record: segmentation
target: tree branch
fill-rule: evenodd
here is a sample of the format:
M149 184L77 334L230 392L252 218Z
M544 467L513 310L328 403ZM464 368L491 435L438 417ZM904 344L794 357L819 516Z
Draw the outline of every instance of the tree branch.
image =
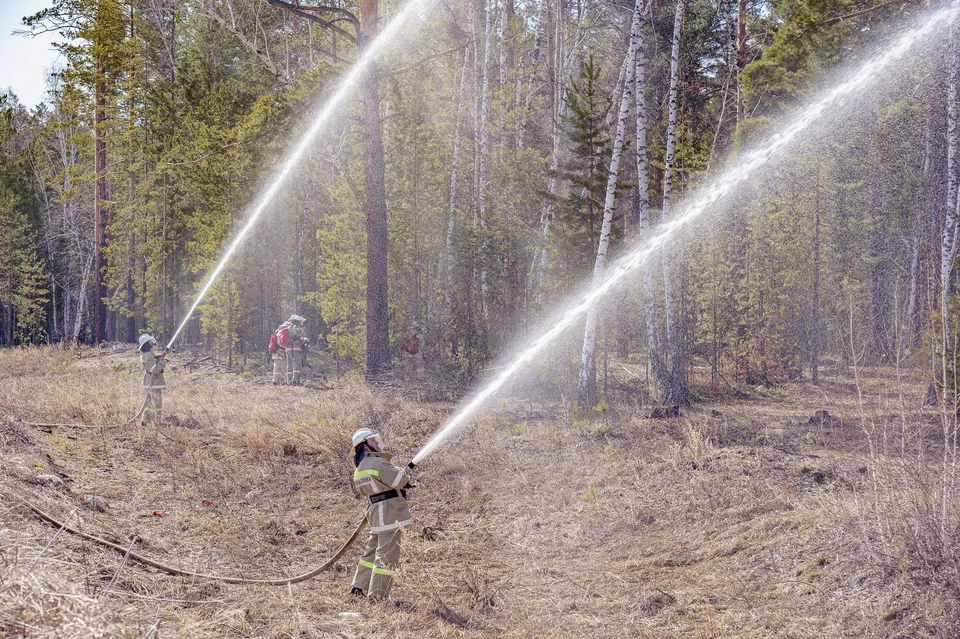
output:
M357 42L357 36L351 34L347 31L335 25L333 22L324 20L303 10L309 8L291 4L282 0L267 0L269 4L282 8L304 18L315 22L328 29L342 35L355 45ZM341 11L346 14L353 25L357 33L359 33L359 20L351 13L345 10Z
M896 4L900 4L907 5L917 0L888 0L888 1L872 7L859 11L836 17L823 21L811 24L808 28L830 25L850 19Z
M209 6L203 5L204 14L215 21L236 37L250 50L254 52L271 74L277 78L284 84L289 84L290 80L274 63L269 54L260 49L252 42L238 29L221 16Z
M403 74L433 60L462 49L471 43L469 39L463 43L446 50L424 58L405 67L392 71L384 75L397 76Z

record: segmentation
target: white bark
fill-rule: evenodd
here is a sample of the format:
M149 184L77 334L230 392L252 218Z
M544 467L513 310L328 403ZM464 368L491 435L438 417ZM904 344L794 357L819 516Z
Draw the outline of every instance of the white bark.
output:
M454 264L453 247L453 238L455 226L456 210L458 204L457 185L460 150L461 121L466 89L466 80L469 56L469 50L465 49L461 72L460 87L458 96L453 146L453 151L450 184L449 209L448 223L445 241L445 260L441 261L441 268L445 273L446 280L445 299L446 316L450 317L452 309L453 273Z
M619 107L616 130L609 168L604 204L604 213L593 277L594 287L602 281L606 266L620 164L635 72L635 57L642 13L641 0L635 0L631 26L631 34L626 59L624 85ZM595 353L598 309L596 303L587 310L578 387L578 402L581 408L592 408L597 402Z
M948 141L947 154L947 211L953 211L956 205L957 195L956 163L957 141L958 134L957 129L957 93L958 73L960 73L960 54L958 54L957 29L951 25L951 34L950 49L951 59L948 94L947 134Z
M674 26L674 32L671 53L671 79L670 84L668 122L666 141L662 216L662 222L669 221L672 193L672 180L675 157L675 141L678 106L679 56L680 39L684 9L684 0L678 0ZM664 281L665 313L668 346L671 362L671 380L667 400L671 403L684 403L688 400L677 331L672 285L670 244L664 247L662 255Z
M493 46L493 20L491 3L495 0L485 0L485 40L481 87L481 101L479 129L480 146L479 157L477 204L479 216L479 226L485 226L485 197L488 186L487 165L487 158L489 139L488 130L489 126L490 106L489 84L491 50Z
M480 135L477 198L477 203L479 227L483 229L486 225L486 194L488 190L489 180L487 169L487 158L489 142L490 102L490 59L493 46L494 27L493 20L493 4L496 0L485 0L485 40L481 90ZM480 306L484 318L488 318L487 294L488 288L486 267L482 265L480 273Z
M949 300L952 287L952 265L955 257L957 234L957 205L958 199L956 174L957 121L958 75L960 75L960 46L958 46L956 28L952 26L951 37L951 63L948 95L947 202L941 242L941 287L940 296L943 327L943 352L945 357L949 354L952 348L951 330L949 314Z
M546 18L547 4L546 0L538 0L536 11L536 24L534 32L534 44L532 52L529 72L528 87L524 100L524 107L517 133L517 148L523 148L527 116L530 110L532 98L538 86L537 79L537 73L543 57ZM520 89L520 78L522 74L518 73L517 99L519 104Z
M636 110L636 158L638 209L639 217L638 221L639 241L646 241L651 235L649 200L647 131L647 115L645 65L645 35L642 23L639 31L635 56L636 60L634 77ZM669 375L665 365L657 322L654 285L654 272L650 265L644 265L643 270L643 294L645 321L650 362L659 387L661 391L667 387Z

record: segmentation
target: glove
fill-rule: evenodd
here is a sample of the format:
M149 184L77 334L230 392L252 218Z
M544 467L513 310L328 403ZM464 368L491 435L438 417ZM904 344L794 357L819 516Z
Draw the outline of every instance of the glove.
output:
M162 351L156 355L156 358L161 359L165 358L167 353L166 353L165 349L164 351Z

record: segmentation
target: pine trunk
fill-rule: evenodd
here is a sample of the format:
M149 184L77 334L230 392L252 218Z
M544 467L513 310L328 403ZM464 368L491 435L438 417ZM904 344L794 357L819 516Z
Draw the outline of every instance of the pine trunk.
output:
M388 245L384 157L379 112L379 99L377 67L375 61L370 60L360 79L361 117L363 132L363 161L365 185L365 208L367 239L366 325L366 378L373 381L390 368L389 340L387 259ZM361 0L361 30L358 40L358 55L362 57L376 36L378 18L376 0Z
M106 146L104 134L105 108L105 97L104 58L102 54L95 56L95 78L94 82L95 94L94 133L95 157L94 220L95 245L94 276L93 324L92 344L98 344L107 337L107 310L104 303L107 293L104 277L106 266L106 228L108 223L107 212L104 207L106 199Z

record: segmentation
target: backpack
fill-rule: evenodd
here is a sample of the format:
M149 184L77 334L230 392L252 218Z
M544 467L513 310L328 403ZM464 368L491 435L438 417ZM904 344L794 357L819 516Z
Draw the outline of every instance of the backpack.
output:
M269 353L276 353L278 349L278 339L276 334L272 334L269 341L268 348Z
M280 346L287 347L292 346L292 340L290 336L289 329L289 325L283 324L278 330L276 334L278 338L278 342Z
M403 345L406 352L410 354L417 354L419 350L419 343L420 341L418 337L414 335L415 336L411 336L405 340Z

